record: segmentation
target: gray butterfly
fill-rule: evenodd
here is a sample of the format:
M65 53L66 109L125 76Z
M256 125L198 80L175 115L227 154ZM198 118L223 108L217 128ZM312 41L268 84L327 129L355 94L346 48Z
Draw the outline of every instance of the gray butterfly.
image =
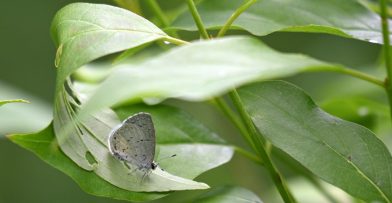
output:
M155 153L156 138L155 137L155 131L151 116L147 113L142 112L137 114L136 114L129 117L121 124L117 127L110 133L108 141L109 145L109 149L113 156L118 159L126 162L140 170L145 171L145 175L151 170L155 169L158 165L153 161Z

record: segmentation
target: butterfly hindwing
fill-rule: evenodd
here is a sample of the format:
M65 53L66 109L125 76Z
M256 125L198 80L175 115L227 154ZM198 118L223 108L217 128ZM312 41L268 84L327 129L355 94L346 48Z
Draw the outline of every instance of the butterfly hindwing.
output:
M111 152L116 158L127 162L135 166L140 169L152 169L153 161L155 153L155 131L151 116L147 113L138 113L126 119L120 126L113 130L109 138L109 148Z

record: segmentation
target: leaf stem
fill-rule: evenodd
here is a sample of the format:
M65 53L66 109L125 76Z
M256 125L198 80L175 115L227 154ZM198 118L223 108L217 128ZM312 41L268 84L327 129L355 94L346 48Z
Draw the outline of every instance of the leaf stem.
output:
M217 37L221 37L224 36L227 31L236 19L246 10L252 5L258 1L256 0L247 0L238 8L236 10L228 19L225 23L223 27L220 30L217 35Z
M195 4L193 0L187 0L187 2L189 9L196 24L200 34L201 35L203 39L209 39L209 36L205 28L201 18L196 8Z
M118 5L123 8L131 11L141 16L143 15L143 14L140 7L139 1L135 1L119 0L114 0L114 2Z
M296 202L294 198L290 192L285 181L280 173L276 167L273 163L269 155L266 150L264 145L265 141L262 136L256 128L253 123L250 117L244 108L244 106L236 90L231 91L229 94L241 117L247 128L250 133L251 139L255 146L256 146L255 150L263 161L264 165L267 169L271 176L271 177L275 184L285 203L294 203Z
M164 27L168 27L169 25L169 21L164 13L157 2L154 0L147 0L146 2L147 4L154 13L155 15Z
M155 15L160 22L163 27L167 27L171 25L170 24L169 20L159 5L156 1L157 0L147 0L146 2L147 4ZM167 31L167 33L174 37L178 38L178 34L174 30L172 31Z
M256 146L252 146L253 143L247 130L241 121L235 113L227 104L222 97L217 97L219 98L215 98L214 101L222 112L230 119L233 124L237 127L241 134L242 135L243 135L246 141L254 148Z
M256 163L260 165L264 165L263 161L257 156L250 152L249 152L246 150L237 146L234 147L235 151L236 151L240 154L248 158Z
M162 39L165 41L167 41L176 45L186 45L191 43L174 37L166 36Z
M381 20L383 39L383 46L384 52L385 64L387 72L387 77L385 81L385 88L388 96L390 107L391 115L392 117L392 85L391 81L392 77L392 67L390 55L390 47L389 28L387 12L387 0L380 0L380 10Z
M382 87L384 88L385 86L384 82L373 76L360 71L353 69L341 67L337 67L339 68L331 69L324 69L327 71L335 72L344 74L352 76L369 82Z

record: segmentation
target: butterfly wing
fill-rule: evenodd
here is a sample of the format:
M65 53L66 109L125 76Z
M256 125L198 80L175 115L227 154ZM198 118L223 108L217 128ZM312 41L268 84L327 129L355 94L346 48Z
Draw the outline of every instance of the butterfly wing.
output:
M127 162L141 169L145 168L149 169L151 168L155 153L155 131L151 116L147 113L138 113L128 118L117 128L113 130L109 138L109 148L111 152L116 158Z

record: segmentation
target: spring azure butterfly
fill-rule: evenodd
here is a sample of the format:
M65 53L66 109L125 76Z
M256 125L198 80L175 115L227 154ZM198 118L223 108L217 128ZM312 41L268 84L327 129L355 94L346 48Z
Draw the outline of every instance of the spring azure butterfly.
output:
M153 161L155 153L156 138L155 137L155 131L151 116L151 115L147 113L142 112L136 114L129 117L121 124L112 130L109 136L108 142L110 151L113 156L118 159L126 162L140 170L145 171L145 175L149 172L157 167L157 164Z

